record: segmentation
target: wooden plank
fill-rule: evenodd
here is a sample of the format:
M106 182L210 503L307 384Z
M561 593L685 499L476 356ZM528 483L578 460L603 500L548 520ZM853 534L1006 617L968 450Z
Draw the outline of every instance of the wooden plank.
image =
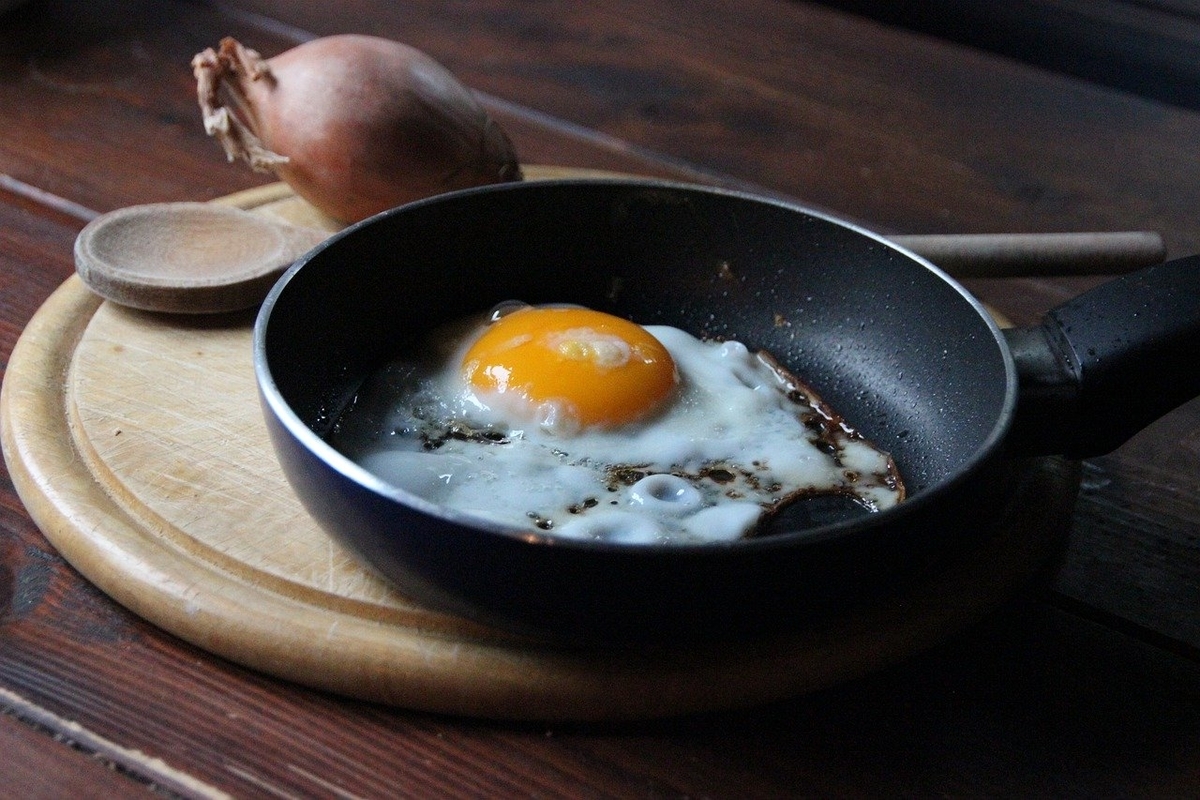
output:
M215 154L200 127L190 63L195 37L219 36L210 11L184 3L157 4L143 1L121 6L106 3L90 4L85 8L68 3L39 3L36 9L23 9L4 21L6 31L0 62L8 78L0 88L0 112L10 130L21 130L21 138L6 137L0 145L0 172L96 211L141 202L174 199L203 199L266 181ZM126 164L126 168L113 170L113 164Z
M1197 518L1196 499L1200 484L1196 473L1196 438L1178 443L1169 438L1173 430L1200 431L1200 402L1192 402L1159 422L1114 454L1087 463L1071 541L1055 583L1055 589L1081 606L1098 609L1123 622L1166 637L1181 651L1200 658L1200 616L1193 611L1200 607L1200 576L1196 556L1200 538L1200 522Z
M1200 6L1188 0L1161 0L1152 4L1127 0L1020 0L1004 3L952 0L902 4L865 0L821 0L824 5L863 14L874 19L987 50L1138 95L1194 109L1200 106Z
M82 799L137 795L140 788L146 796L152 796L150 788L117 771L110 765L88 753L63 745L53 739L53 732L25 722L8 713L0 713L0 750L4 755L4 793L9 796L26 798L30 800L68 796ZM4 698L0 695L0 709Z

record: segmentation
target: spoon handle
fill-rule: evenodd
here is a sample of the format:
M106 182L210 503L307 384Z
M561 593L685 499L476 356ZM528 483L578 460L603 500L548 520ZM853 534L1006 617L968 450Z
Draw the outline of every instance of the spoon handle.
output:
M894 242L917 253L958 278L1003 278L1063 275L1123 274L1165 261L1166 249L1160 234L1149 231L1116 232L959 234L935 235L901 235L890 237Z

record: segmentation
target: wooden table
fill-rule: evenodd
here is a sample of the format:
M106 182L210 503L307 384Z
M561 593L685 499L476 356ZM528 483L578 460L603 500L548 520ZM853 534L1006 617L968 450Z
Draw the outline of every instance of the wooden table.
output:
M527 162L619 170L783 194L891 233L1149 229L1162 232L1172 256L1200 251L1200 114L808 3L781 0L554 3L230 0L224 3L33 0L0 19L0 351L6 360L29 318L72 270L72 243L80 227L99 211L153 201L213 199L269 180L225 159L201 129L188 62L193 54L230 34L270 56L312 36L349 31L383 34L425 49L480 92ZM1088 461L1066 552L1045 576L979 624L903 664L859 680L771 706L664 721L615 725L518 724L444 717L343 699L253 673L179 641L117 605L71 569L31 521L5 472L0 498L0 796L101 797L157 792L188 797L584 796L1001 795L1194 795L1200 784L1200 406L1194 401L1161 420L1112 454ZM970 280L969 289L1019 323L1032 323L1047 309L1102 277Z

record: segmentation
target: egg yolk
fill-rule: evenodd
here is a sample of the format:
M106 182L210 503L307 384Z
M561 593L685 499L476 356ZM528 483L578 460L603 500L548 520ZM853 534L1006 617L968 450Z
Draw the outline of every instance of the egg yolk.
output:
M584 426L615 426L644 418L670 395L678 379L673 359L665 347L641 326L618 317L588 309L556 307L525 307L507 314L492 323L464 355L461 371L466 382L481 392L517 395L532 415L548 402Z

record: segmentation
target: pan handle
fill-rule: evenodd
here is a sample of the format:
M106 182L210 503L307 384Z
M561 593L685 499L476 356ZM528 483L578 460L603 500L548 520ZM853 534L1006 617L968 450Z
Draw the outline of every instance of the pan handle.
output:
M1017 367L1019 388L1016 415L1008 442L1015 453L1025 455L1063 454L1080 459L1110 452L1156 419L1200 394L1200 259L1199 255L1163 263L1111 280L1051 310L1037 327L1004 331Z

